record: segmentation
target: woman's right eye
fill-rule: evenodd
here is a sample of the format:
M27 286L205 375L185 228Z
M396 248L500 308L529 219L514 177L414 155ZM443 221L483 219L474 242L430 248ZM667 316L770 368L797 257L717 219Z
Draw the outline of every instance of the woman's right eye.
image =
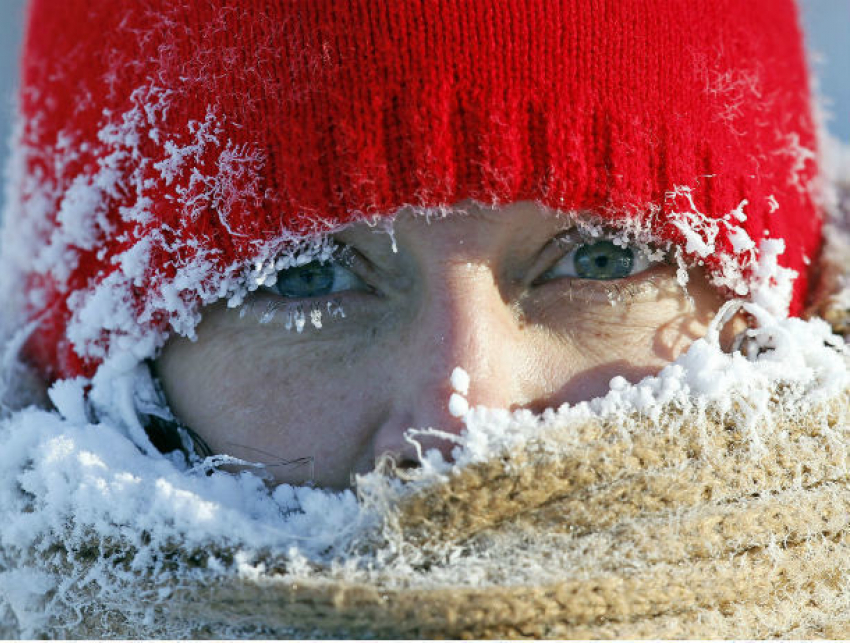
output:
M265 289L276 294L288 299L304 299L320 297L340 292L356 290L369 291L368 285L348 268L333 261L324 263L319 261L313 261L304 265L282 270L277 273L277 278L274 284L266 284Z

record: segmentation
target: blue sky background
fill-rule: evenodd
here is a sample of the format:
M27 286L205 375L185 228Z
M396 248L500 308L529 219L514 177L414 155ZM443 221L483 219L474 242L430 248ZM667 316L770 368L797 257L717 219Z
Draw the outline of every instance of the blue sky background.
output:
M9 124L15 85L17 76L17 59L21 35L24 0L0 0L0 164L4 163L6 157L9 134ZM0 191L0 198L2 198L2 191Z
M820 84L821 93L827 98L826 103L833 116L829 124L830 130L841 139L850 142L850 0L798 0L802 12L807 38L807 43ZM0 0L0 163L4 162L6 156L10 117L16 80L17 60L21 34L24 0Z
M807 43L813 68L819 80L820 92L825 98L826 105L832 113L832 119L829 123L829 128L833 133L845 141L850 143L850 0L798 0L801 8Z

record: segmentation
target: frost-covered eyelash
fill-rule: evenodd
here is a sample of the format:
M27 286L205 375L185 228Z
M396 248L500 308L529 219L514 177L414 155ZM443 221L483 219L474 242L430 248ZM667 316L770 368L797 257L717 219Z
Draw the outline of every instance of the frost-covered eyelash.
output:
M646 238L633 232L619 230L598 226L575 226L555 237L554 241L561 248L566 251L575 249L581 245L604 241L609 241L620 247L627 247L635 249L642 253L652 262L670 261L670 250L667 245L650 238Z
M570 301L581 301L598 300L600 296L604 297L611 306L626 302L631 299L659 288L662 280L658 275L651 274L637 280L626 279L622 280L565 280L566 298Z
M228 308L237 309L242 307L251 294L264 287L267 281L271 282L276 274L282 270L300 266L315 260L326 261L331 259L337 251L338 244L330 237L323 235L296 243L285 251L269 258L257 260L254 264L246 266L238 279L226 293L227 303Z
M277 319L282 320L282 327L288 331L294 330L299 334L304 331L308 324L317 329L321 329L327 319L346 318L345 312L338 298L328 300L311 302L307 305L303 302L277 301L265 301L261 302L253 301L246 302L240 309L240 317L244 317L250 314L254 315L257 322L261 324L269 324Z

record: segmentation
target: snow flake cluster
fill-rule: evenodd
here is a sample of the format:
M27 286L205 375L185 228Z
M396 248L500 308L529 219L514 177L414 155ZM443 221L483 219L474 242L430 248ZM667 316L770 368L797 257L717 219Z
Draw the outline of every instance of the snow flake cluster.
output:
M715 286L725 288L738 297L749 297L776 315L787 314L792 297L792 286L797 274L794 270L782 267L776 258L786 251L784 240L765 238L757 245L742 225L747 220L746 207L749 203L745 198L732 210L721 218L713 218L700 211L694 201L692 189L686 186L677 186L666 195L669 204L684 204L688 207L672 211L669 216L671 225L682 234L686 242L684 249L677 248L678 278L681 285L685 286L688 280L688 262L683 255L695 258L700 265L710 258L720 268L710 272L710 279ZM722 231L731 246L731 252L721 250L717 243ZM768 204L771 214L780 207L774 195L769 195Z

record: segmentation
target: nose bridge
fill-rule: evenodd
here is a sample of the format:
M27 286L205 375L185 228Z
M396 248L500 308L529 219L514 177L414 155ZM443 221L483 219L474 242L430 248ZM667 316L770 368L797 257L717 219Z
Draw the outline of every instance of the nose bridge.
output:
M375 458L386 452L395 453L404 462L418 462L418 450L404 437L407 429L433 429L457 436L464 427L462 418L452 413L450 402L453 393L462 394L469 406L509 407L523 402L518 398L516 379L512 374L512 363L517 353L516 327L508 304L503 300L497 280L488 266L476 263L443 261L423 280L425 285L417 314L411 316L400 352L408 361L394 369L400 379L394 382L395 398L391 404L394 408L374 437ZM435 447L449 460L455 441L434 435L421 434L414 437L423 452ZM470 376L468 390L456 391L450 378L456 366L461 368Z
M514 398L514 379L511 375L511 361L521 348L517 341L517 329L509 304L504 301L496 276L488 265L481 263L446 261L430 276L424 304L413 324L411 352L417 357L421 393L415 406L420 409L419 414L434 415L439 410L442 418L449 422L448 401L454 390L449 379L455 367L461 367L469 374L471 382L465 396L470 405L508 406L519 401Z

